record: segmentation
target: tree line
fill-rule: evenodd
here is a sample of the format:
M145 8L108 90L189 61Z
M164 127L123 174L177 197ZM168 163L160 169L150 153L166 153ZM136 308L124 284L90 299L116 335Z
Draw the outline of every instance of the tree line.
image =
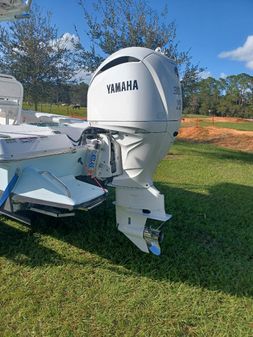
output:
M79 105L85 107L87 107L87 100L88 84L83 82L79 83L65 83L55 84L50 87L50 91L47 92L47 98L40 102L41 103L58 104L75 105ZM35 102L29 99L29 96L25 94L25 101L31 104Z
M187 92L184 96L184 113L198 114L235 117L236 116L246 118L253 118L253 77L245 73L241 74L228 76L225 78L216 79L211 77L197 81L192 88L191 92Z
M56 27L52 24L51 13L44 13L40 7L34 5L29 19L16 21L9 24L8 27L0 26L0 72L12 74L23 84L25 91L25 100L34 104L36 110L40 102L55 103L80 104L85 106L87 102L87 83L77 83L76 74L81 71L91 74L106 57L119 49L131 46L140 46L155 49L159 47L164 54L175 61L178 65L183 91L184 112L189 113L237 115L249 116L252 108L252 77L246 74L237 75L218 80L211 78L200 80L199 75L204 69L193 63L190 52L181 50L178 42L175 22L170 22L168 18L168 11L166 7L159 12L155 11L146 0L92 0L93 9L86 4L86 0L77 0L82 11L86 30L82 31L80 27L76 27L76 34L60 37ZM88 45L81 44L82 36L89 41Z

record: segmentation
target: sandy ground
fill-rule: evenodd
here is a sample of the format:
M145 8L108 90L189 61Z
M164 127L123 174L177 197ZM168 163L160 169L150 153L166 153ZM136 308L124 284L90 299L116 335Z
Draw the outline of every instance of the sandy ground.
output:
M253 153L253 131L240 131L232 129L224 128L217 128L212 126L208 127L202 127L191 126L185 127L180 129L178 138L182 140L195 142L216 144L215 145L227 148L249 152ZM231 122L230 117L224 121ZM188 123L186 122L184 121L183 123Z

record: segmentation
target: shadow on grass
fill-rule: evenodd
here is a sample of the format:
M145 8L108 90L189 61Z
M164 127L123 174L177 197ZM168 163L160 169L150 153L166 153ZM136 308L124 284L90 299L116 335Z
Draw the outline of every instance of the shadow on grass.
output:
M176 142L179 146L182 145L184 146L187 145L187 155L189 155L189 153L206 157L209 157L210 159L221 160L234 160L243 162L248 163L253 163L253 153L250 153L241 151L237 151L230 149L226 148L218 147L211 143L205 142L206 143L195 141L189 141L180 139L182 140ZM198 146L196 149L196 144L198 144ZM192 143L192 148L191 146Z
M40 233L35 233L31 230L25 231L8 225L4 222L0 220L0 256L3 256L11 260L20 265L24 265L28 266L33 267L41 266L47 264L59 264L63 263L63 260L59 254L52 250L43 246L40 242Z
M198 154L200 154L213 159L228 160L234 160L243 162L248 163L252 163L253 165L253 155L252 153L242 152L238 152L231 150L220 148L218 153L217 151L217 147L216 150L212 151L209 151L201 152L195 149L194 152Z
M21 262L33 266L66 263L57 253L40 245L36 237L45 234L103 258L107 259L108 263L103 263L103 267L114 272L149 277L156 280L168 280L174 282L183 282L213 290L221 291L240 296L253 296L253 215L252 211L253 187L231 184L220 184L211 188L208 195L204 195L158 183L157 186L166 197L167 211L175 215L165 228L165 238L162 244L162 256L158 257L140 252L129 240L116 230L115 226L114 211L111 200L107 200L103 206L84 214L79 212L75 218L63 220L59 223L40 216L33 226L33 233L19 232L4 224L0 225L1 235L4 239L5 243L0 252L4 256L20 263L17 257L23 254L29 258ZM94 267L101 268L97 258ZM84 260L83 265L88 263Z
M101 214L95 219L91 220L83 235L83 239L80 239L80 233L66 240L72 244L110 260L113 264L123 266L135 274L159 280L169 280L175 282L182 281L189 284L207 288L211 290L223 291L236 295L244 295L253 296L253 217L252 210L253 188L245 186L230 184L223 184L215 186L209 191L209 195L204 195L177 188L171 188L162 184L156 185L166 197L167 212L171 212L174 216L165 229L165 238L162 244L162 256L158 257L141 253L137 248L120 233L115 230L114 223L114 211L107 207L107 217Z

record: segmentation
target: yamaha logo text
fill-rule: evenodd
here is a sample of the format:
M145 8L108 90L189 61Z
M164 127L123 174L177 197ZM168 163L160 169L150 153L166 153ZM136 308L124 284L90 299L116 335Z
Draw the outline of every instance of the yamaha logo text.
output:
M138 90L138 84L137 80L128 80L130 81L125 81L116 83L108 84L107 87L108 94L116 93L125 91L129 91Z

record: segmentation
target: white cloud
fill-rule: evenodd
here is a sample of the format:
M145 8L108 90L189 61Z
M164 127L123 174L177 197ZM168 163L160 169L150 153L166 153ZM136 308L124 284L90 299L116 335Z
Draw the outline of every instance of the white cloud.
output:
M51 41L50 43L53 47L57 45L58 47L62 49L66 49L72 51L75 49L75 45L79 43L79 39L77 35L73 34L71 34L67 32L68 33L65 33L59 38Z
M253 35L249 35L251 36L248 36L244 44L241 46L233 50L229 51L224 51L219 54L219 57L222 58L228 58L233 60L245 62L246 67L253 70Z
M200 78L203 79L207 79L207 78L212 76L211 72L209 71L203 71L199 73Z
M59 38L52 40L49 41L49 46L56 47L56 46L61 49L66 49L72 51L76 50L75 49L75 47L79 42L79 38L75 34L71 34L67 32L68 33L65 33ZM26 55L26 51L25 53L22 49L14 47L13 50L16 53L21 55L22 56ZM46 44L42 42L40 44L41 48L42 47Z
M219 78L226 79L228 75L223 72L221 73L220 74Z
M28 54L25 52L25 51L15 47L11 50L13 50L13 52L16 52L14 53L21 55L19 56L24 56Z

